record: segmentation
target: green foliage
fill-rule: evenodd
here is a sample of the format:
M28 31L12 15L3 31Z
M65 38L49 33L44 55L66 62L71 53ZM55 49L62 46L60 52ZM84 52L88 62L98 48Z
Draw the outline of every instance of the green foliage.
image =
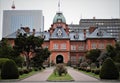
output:
M98 49L95 49L88 51L86 55L86 58L92 60L90 61L95 62L100 55L101 51Z
M14 51L10 45L8 44L6 39L2 39L0 49L0 58L9 58L13 55Z
M120 63L115 63L116 66L119 72L120 72Z
M17 66L22 68L23 66L24 61L24 57L22 56L18 56L14 58L13 59L17 65Z
M115 62L116 62L120 63L120 42L118 42L115 44L116 56L114 58Z
M0 58L0 68L1 70L5 62L9 60L10 59L4 58Z
M113 60L111 58L107 58L104 62L101 69L100 74L100 78L103 79L118 79L119 77L119 73L114 63L113 64Z
M80 65L81 68L87 68L88 67L88 63L86 62L82 62Z
M42 48L43 41L44 39L40 37L36 37L33 35L28 36L25 34L19 34L15 40L15 43L14 50L15 48L18 53L19 51L19 55L21 53L25 54L26 58L26 65L28 70L30 68L28 67L32 64L30 63L31 61L29 55L29 54L31 51L36 53L37 55L36 51L37 52L39 48L39 51L41 47Z
M63 76L61 75L64 74L66 75L67 74L67 70L64 65L65 64L60 63L62 64L57 64L55 70L54 68L54 72L55 76L57 73L59 76Z
M116 56L116 52L114 47L110 45L107 45L106 48L107 52L107 56L112 58L112 59Z
M19 74L18 69L14 61L13 60L9 60L5 62L2 68L1 73L1 78L4 79L18 79L19 78Z
M21 56L20 58L18 51L17 53L16 49L12 49L14 48L7 43L8 41L6 39L2 39L0 49L0 58L8 58L14 60L19 67L21 63L22 65L23 62L21 58L20 60Z
M38 49L36 50L36 54L31 60L33 61L31 61L34 67L44 67L42 65L45 60L47 60L48 56L49 58L50 52L48 49L49 48L43 48L45 49L41 48L43 49Z

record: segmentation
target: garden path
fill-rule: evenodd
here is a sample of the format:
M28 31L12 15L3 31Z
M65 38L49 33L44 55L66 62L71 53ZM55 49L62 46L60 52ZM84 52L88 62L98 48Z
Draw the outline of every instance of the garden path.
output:
M72 68L67 68L68 70L68 72L72 77L75 81L82 82L98 82L101 81L97 79L90 76L84 74Z
M52 74L54 68L46 68L45 70L41 72L29 77L20 81L24 82L42 82L46 81L50 74Z

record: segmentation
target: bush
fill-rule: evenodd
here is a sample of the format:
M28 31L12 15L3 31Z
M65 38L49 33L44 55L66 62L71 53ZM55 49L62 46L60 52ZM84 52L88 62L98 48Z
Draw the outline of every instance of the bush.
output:
M91 72L91 71L90 67L87 67L86 70L86 72Z
M93 73L96 71L93 69L90 71Z
M2 69L2 65L3 66L5 62L9 60L8 58L0 58L0 69Z
M82 62L80 65L81 68L87 68L88 67L88 63L86 62Z
M19 72L17 67L14 61L13 60L9 60L5 62L2 68L1 73L1 78L4 79L18 79L19 77Z
M66 76L67 72L67 70L64 65L65 64L57 64L55 70L54 68L54 73L56 76L57 72L59 76L62 76L63 72Z
M94 73L98 75L100 73L100 69L96 69L95 68Z
M24 73L24 71L23 70L19 70L19 75L23 75Z
M29 72L29 70L27 69L23 69L24 74L28 74Z
M119 72L120 72L120 63L115 63L116 66Z
M40 70L40 68L38 69L39 68L34 68L34 71L36 71Z
M96 68L96 64L95 63L91 63L91 66L90 64L91 69L95 69Z
M119 77L119 73L116 67L111 58L107 58L104 62L101 69L100 74L100 78L103 79L118 79Z

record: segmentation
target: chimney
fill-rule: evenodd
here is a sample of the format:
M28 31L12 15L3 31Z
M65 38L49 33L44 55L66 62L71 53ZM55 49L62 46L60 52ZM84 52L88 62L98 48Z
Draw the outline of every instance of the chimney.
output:
M35 35L35 29L33 29L33 35Z
M96 19L95 15L93 18L94 19Z
M90 33L95 32L93 31L97 28L95 27L90 27L89 30Z
M28 27L21 27L21 29L22 29L27 33L31 32L30 31L30 28Z
M84 39L86 39L86 29L83 30L84 34Z

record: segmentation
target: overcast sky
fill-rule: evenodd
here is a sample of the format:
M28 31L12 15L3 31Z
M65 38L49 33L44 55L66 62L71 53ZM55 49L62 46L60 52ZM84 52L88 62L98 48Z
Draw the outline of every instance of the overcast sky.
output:
M79 23L80 18L92 18L94 17L104 19L109 18L107 19L114 18L120 18L120 11L119 6L120 8L119 4L120 6L120 0L60 0L60 9L63 13L66 19L66 23L68 24L72 23L77 24ZM53 19L55 15L58 10L58 4L59 0L15 0L13 1L15 2L16 10L43 10L43 14L45 18L43 19L45 20L44 25L44 29L47 30L48 30L52 23ZM11 10L12 1L14 0L5 0L0 0L0 23L1 21L0 26L0 37L1 39L2 27L2 16L3 10Z

